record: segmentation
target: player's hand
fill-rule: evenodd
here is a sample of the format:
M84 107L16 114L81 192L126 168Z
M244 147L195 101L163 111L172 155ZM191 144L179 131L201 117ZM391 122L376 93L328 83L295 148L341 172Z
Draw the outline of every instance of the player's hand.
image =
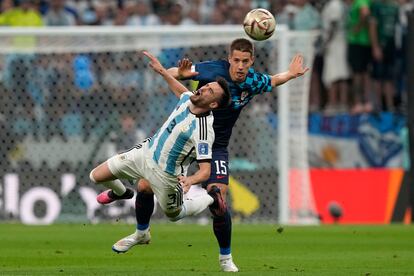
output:
M310 69L307 67L303 68L303 56L300 54L296 54L293 58L289 66L289 73L295 78L304 75Z
M186 176L178 176L178 180L183 189L184 194L186 194L188 192L192 185L189 180Z
M191 71L192 63L188 58L183 58L185 59L179 60L178 65L178 75L179 79L188 79L193 77L199 74L198 72L193 72Z
M157 58L148 52L147 51L143 51L143 54L149 58L150 59L149 66L156 72L162 75L163 74L167 71L166 70L162 65Z

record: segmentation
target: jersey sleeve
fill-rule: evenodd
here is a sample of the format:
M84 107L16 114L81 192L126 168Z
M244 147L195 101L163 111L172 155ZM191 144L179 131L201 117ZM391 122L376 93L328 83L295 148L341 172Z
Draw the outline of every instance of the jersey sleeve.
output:
M253 72L252 76L248 76L250 77L246 79L246 84L251 86L253 94L261 94L265 92L271 92L273 87L272 88L271 81L271 77L270 75L256 72Z
M215 136L213 126L213 118L211 114L210 116L202 117L197 118L196 128L192 137L195 149L196 159L197 161L210 160L212 159L212 147L214 140Z
M224 65L222 61L207 61L199 63L198 63L192 66L191 71L194 72L198 72L198 75L195 76L191 79L198 81L207 82L211 82L215 81L218 76L224 76L226 73Z
M180 99L176 106L177 107L181 106L184 103L190 99L190 97L193 93L189 91L187 92L185 92L180 95Z

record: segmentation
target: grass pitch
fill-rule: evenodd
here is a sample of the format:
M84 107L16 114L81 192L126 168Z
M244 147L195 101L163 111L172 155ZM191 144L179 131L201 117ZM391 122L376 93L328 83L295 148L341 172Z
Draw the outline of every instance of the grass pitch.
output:
M0 224L0 275L182 275L219 275L217 244L210 226L168 223L151 225L152 241L150 245L136 246L124 254L117 254L111 251L112 243L134 231L134 225L107 224L95 225L86 224L42 226L27 226L16 224ZM233 225L233 257L243 275L414 275L414 227L401 225L381 226L330 226L308 227L288 227L280 228L274 225L237 225Z

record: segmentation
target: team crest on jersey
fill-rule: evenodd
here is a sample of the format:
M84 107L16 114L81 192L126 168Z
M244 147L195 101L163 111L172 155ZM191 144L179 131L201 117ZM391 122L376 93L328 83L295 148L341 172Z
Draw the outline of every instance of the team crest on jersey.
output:
M207 155L208 153L208 144L206 143L202 143L198 144L198 154L201 155Z
M249 94L248 91L243 91L241 94L241 101L245 101L244 100L248 95Z

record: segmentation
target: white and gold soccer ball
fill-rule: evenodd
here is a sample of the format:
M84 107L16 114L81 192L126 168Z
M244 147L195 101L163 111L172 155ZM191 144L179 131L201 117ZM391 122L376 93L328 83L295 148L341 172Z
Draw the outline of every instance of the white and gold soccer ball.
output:
M265 40L272 36L275 30L276 25L276 21L273 15L267 10L262 8L257 8L259 9L254 9L247 13L244 19L244 24L243 22L244 29L246 33L250 38L260 41Z

